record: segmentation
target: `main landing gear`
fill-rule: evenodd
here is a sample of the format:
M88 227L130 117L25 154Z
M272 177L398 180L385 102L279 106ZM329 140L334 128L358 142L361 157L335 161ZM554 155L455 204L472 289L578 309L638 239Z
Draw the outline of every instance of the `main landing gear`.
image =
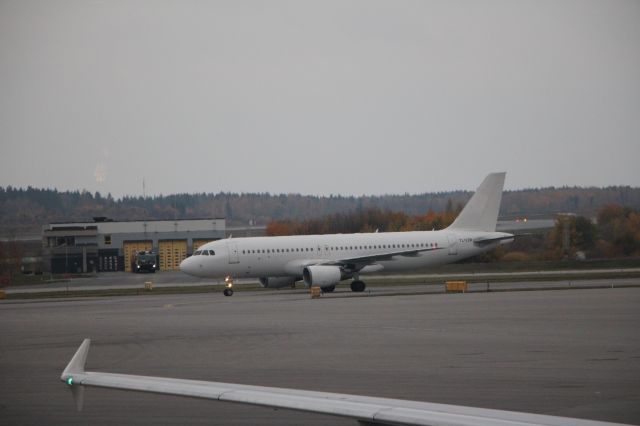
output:
M352 292L362 292L365 290L366 286L366 284L362 281L355 279L357 280L352 281L351 286L350 284Z
M323 287L321 288L322 292L327 293L331 293L335 290L336 286L334 285L329 286Z
M224 296L228 297L233 295L233 279L230 275L225 278L225 288L223 292Z

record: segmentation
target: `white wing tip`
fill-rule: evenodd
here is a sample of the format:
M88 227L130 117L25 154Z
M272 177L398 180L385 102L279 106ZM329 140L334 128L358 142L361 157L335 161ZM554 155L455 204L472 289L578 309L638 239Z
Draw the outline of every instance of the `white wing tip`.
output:
M64 370L61 376L61 380L67 382L71 376L71 379L74 374L84 373L86 361L91 341L87 337L82 343Z

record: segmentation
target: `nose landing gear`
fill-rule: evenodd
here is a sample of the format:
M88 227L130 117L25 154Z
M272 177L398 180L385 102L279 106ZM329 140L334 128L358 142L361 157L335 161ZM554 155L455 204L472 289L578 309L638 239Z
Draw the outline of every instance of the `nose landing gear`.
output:
M225 278L225 288L223 292L224 296L232 296L234 292L233 291L233 279L230 275Z

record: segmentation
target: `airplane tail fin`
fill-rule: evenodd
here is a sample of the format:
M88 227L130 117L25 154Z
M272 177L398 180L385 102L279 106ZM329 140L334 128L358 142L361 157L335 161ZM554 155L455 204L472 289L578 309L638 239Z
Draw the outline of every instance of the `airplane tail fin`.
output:
M480 185L472 197L452 224L446 229L455 230L476 231L495 232L497 219L506 172L489 174Z

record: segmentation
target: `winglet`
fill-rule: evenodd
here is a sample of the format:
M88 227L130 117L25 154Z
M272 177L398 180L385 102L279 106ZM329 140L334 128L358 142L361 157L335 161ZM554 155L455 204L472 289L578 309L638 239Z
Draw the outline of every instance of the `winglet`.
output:
M64 370L61 376L61 380L67 382L70 377L72 378L73 374L84 373L85 369L85 365L90 345L90 339L84 339L83 343L80 346Z
M81 411L83 407L84 395L84 386L81 386L81 382L77 383L74 383L74 376L85 373L85 365L90 345L90 339L85 339L76 352L64 370L60 378L63 381L69 386L75 401L78 412Z

